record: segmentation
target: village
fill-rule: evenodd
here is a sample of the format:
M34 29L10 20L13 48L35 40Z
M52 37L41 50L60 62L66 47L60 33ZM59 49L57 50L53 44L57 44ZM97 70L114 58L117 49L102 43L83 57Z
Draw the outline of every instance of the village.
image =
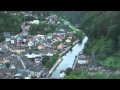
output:
M22 31L21 33L16 35L12 35L11 33L7 32L4 33L5 41L1 42L0 45L0 78L9 79L34 79L46 78L46 77L49 73L50 68L47 68L42 64L43 56L47 56L51 57L58 53L65 51L67 48L67 47L71 46L73 41L77 40L77 38L75 34L75 32L70 32L63 28L58 29L53 33L49 33L46 35L42 35L39 33L38 33L35 35L29 35L29 29L31 24L38 24L41 22L37 20L33 20L32 22L25 22L21 25ZM44 23L60 24L61 23L57 20L55 15L46 18L46 22L45 20ZM63 25L67 25L66 23Z

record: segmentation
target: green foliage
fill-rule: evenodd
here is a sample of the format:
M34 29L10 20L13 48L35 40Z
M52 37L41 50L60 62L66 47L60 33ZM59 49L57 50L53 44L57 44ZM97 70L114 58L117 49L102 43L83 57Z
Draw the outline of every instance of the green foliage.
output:
M115 55L116 57L120 57L120 53L119 55L120 49L120 16L119 18L120 12L118 11L93 11L87 12L88 11L84 12L83 12L80 18L80 20L79 24L82 30L86 33L89 38L88 44L87 42L85 49L84 50L85 54L92 55L90 54L93 49L95 51L97 60L100 61L100 60L103 61L108 57L111 55ZM111 66L113 68L118 68L118 64L117 66L114 66L112 63Z
M78 76L83 73L82 72L80 69L75 69L69 73L71 74L69 75L74 75Z
M44 65L48 68L52 68L52 67L58 59L59 53L56 53L54 56L50 57L49 61Z
M120 79L120 75L118 74L110 74L108 77L108 79Z
M91 75L91 79L107 79L107 75L103 73L96 73L95 75Z
M81 31L76 31L76 35L79 40L82 41L84 37L84 33Z
M74 75L68 75L70 76L66 76L61 79L78 79L80 78Z
M42 63L44 65L49 61L50 57L48 56L43 56Z
M29 31L31 35L35 35L37 32L41 32L39 33L45 35L47 34L55 31L57 27L58 26L50 24L44 23L39 23L38 25L36 24L32 24L30 28L30 31Z
M0 13L0 27L1 25L0 30L0 41L3 41L4 40L3 33L4 32L9 32L15 35L16 34L20 33L22 30L20 26L22 22L22 18L21 18L17 16L13 16L7 13L4 13L2 10Z
M70 75L70 74L72 70L72 68L67 68L65 72L66 75Z
M120 69L120 63L119 58L118 58L114 56L111 56L107 57L103 62L102 60L101 65L106 66L104 67L108 67L113 70Z
M72 70L71 68L67 68L65 72L66 74L66 76L62 78L65 79L88 79L89 77L87 72L85 71L81 71L80 69L76 69Z

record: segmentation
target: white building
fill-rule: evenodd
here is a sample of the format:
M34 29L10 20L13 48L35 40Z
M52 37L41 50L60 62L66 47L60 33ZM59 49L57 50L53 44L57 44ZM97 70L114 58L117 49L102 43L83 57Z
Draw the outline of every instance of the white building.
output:
M30 22L32 24L39 24L39 20L32 20L34 21Z
M61 78L65 76L66 74L64 72L60 74L60 76Z
M10 38L6 38L5 41L8 42L12 39Z

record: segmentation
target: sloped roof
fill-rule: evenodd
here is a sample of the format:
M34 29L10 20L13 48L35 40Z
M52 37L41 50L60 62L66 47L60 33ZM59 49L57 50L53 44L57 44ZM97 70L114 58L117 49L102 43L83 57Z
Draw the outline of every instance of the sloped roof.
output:
M63 49L63 46L62 45L58 45L57 48L58 49Z
M67 39L66 42L71 42L71 40Z
M63 40L59 37L55 37L56 40L60 41Z
M41 45L37 46L37 50L38 48L40 50L45 48L45 46L44 45Z

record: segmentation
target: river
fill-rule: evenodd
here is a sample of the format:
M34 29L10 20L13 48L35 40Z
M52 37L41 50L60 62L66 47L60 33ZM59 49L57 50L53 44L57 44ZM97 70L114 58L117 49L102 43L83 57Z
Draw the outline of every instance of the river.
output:
M86 35L81 44L79 43L76 44L72 49L72 51L70 51L65 55L61 58L63 58L63 60L57 67L53 72L51 76L51 78L60 78L60 72L61 70L65 70L69 67L71 67L71 69L74 62L75 56L79 54L78 53L84 49L84 46L88 39L88 38Z

